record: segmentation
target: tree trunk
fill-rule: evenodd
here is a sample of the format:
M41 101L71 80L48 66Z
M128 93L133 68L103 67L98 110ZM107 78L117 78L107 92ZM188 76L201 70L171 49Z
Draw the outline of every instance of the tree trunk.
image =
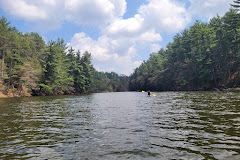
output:
M5 53L3 49L3 51L2 64L2 72L1 77L4 78L4 65L5 61L4 63L5 57Z

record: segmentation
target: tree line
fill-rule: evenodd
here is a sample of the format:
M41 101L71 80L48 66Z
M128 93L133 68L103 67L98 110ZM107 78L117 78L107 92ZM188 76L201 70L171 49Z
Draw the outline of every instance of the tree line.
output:
M51 95L74 94L90 92L120 91L127 90L128 86L126 76L120 76L113 72L109 73L99 72L95 70L91 63L91 54L86 51L86 52L82 54L78 51L76 51L72 48L67 48L62 38L55 41L50 41L46 44L41 36L37 33L26 33L24 34L18 31L15 27L11 27L10 24L4 16L0 20L0 93L10 96L19 96L42 95Z
M95 71L93 75L93 84L91 87L90 91L93 92L106 92L104 91L111 92L119 92L128 91L129 89L129 77L124 75L118 75L117 73L113 72L110 73L106 72L101 72Z
M240 42L240 13L239 15L240 0L236 0L231 9L222 17L217 16L213 18L207 23L205 23L198 21L188 29L184 30L173 38L173 42L167 45L166 49L161 49L156 53L152 53L147 61L144 61L139 67L135 69L130 78L129 90L146 90L165 91L208 90L238 87L240 86L240 50L239 46Z

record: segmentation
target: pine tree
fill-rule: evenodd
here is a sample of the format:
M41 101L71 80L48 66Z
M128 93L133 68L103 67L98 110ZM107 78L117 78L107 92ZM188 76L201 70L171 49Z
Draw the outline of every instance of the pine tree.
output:
M240 6L240 0L234 0L234 2L233 0L234 4L230 4L231 6L238 10L239 10Z
M8 25L10 25L10 21L9 23L5 17L1 17L3 18L0 18L0 52L2 61L1 64L1 76L0 74L1 79L3 79L5 75L4 76L5 70L5 59L10 48L9 48L10 32L13 29Z
M44 73L45 71L44 85L42 86L46 85L49 86L53 88L53 94L63 94L67 92L72 92L73 90L73 81L72 77L68 74L68 70L65 62L66 54L65 52L66 48L63 40L57 39L59 40L55 42L53 41L50 42L48 48L48 55L46 58L46 67Z
M85 92L86 91L90 88L92 81L92 76L93 66L91 64L91 53L89 53L86 51L81 58L81 62L83 69L82 75L81 78L82 76L82 81L81 83L85 84L82 87L81 92Z

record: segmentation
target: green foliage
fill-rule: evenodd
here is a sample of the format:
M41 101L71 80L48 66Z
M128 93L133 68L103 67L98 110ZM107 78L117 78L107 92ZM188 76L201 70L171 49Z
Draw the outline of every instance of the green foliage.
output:
M0 20L0 80L1 88L6 88L11 91L16 90L20 96L23 92L27 95L31 94L38 95L66 94L77 93L84 93L90 88L92 80L92 74L93 68L91 64L91 53L85 52L82 57L78 51L76 54L72 48L66 53L67 48L62 39L58 39L57 41L50 41L47 46L40 35L36 33L27 33L23 34L17 31L17 29L10 27L10 24L3 16Z
M68 53L65 52L66 48L63 40L58 39L58 41L56 42L52 41L48 43L47 49L47 53L45 57L44 63L43 63L45 67L44 70L44 75L43 82L47 85L52 87L53 89L53 94L61 94L78 93L82 93L86 92L89 88L91 84L92 78L92 72L93 68L91 64L91 54L87 52L85 52L81 57L79 50L76 54L72 48L68 49Z
M41 92L45 95L50 95L54 92L52 92L53 88L47 85L40 83L42 84L38 84L38 85L41 89Z
M67 69L68 69L65 62L66 53L65 52L66 48L63 40L58 39L56 42L52 41L50 41L47 48L48 54L46 57L46 62L45 60L46 65L45 72L45 77L44 77L46 85L48 85L52 87L53 89L53 93L56 94L63 94L66 92L71 92L74 90L72 86L73 86L73 81L72 77L68 74Z
M128 87L129 81L127 76L123 75L118 75L117 73L113 72L110 73L106 72L99 72L95 70L92 72L94 72L93 77L93 81L90 90L92 92L115 92L128 91Z

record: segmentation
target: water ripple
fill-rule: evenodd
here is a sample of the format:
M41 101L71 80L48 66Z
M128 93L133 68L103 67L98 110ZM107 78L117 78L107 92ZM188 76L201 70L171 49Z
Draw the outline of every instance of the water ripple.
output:
M147 97L145 93L129 92L122 93L104 93L79 96L34 97L26 98L0 99L0 159L240 159L240 94L236 93L206 92L164 92L154 93L156 97Z

